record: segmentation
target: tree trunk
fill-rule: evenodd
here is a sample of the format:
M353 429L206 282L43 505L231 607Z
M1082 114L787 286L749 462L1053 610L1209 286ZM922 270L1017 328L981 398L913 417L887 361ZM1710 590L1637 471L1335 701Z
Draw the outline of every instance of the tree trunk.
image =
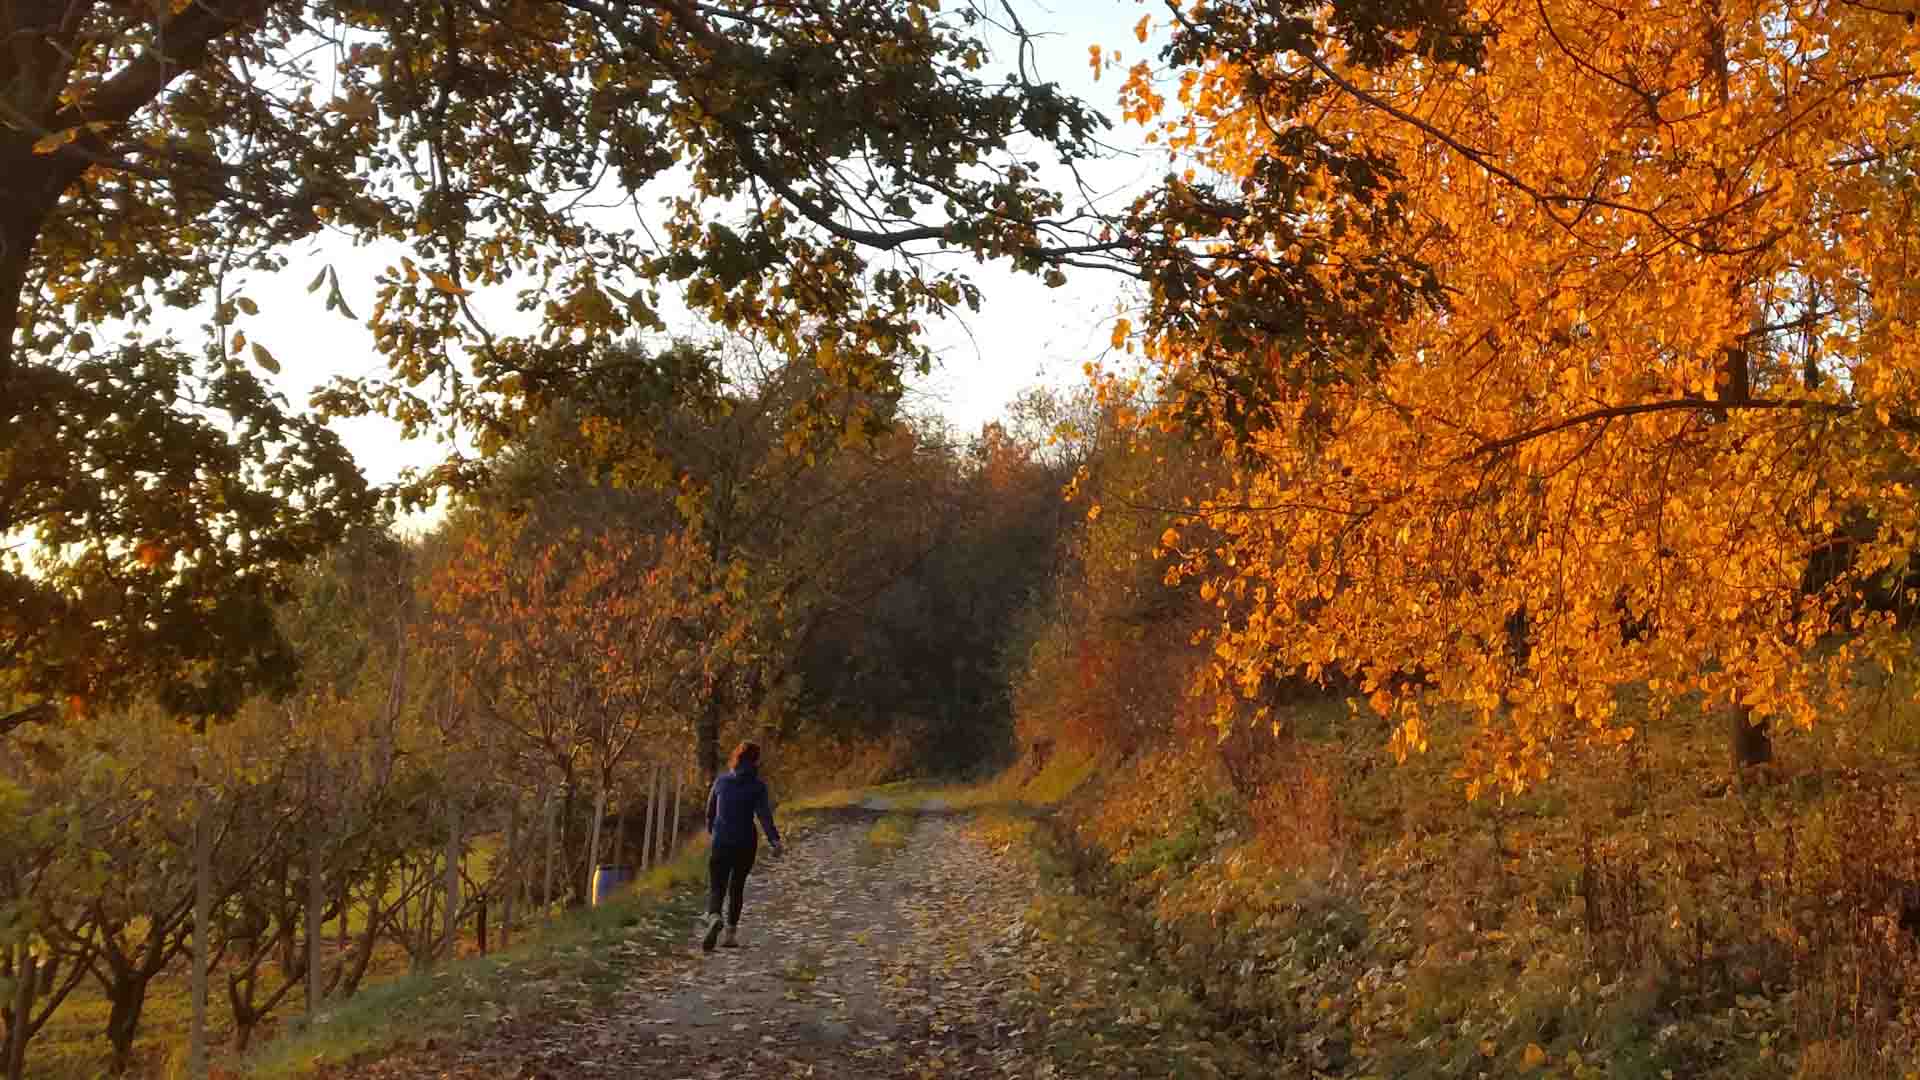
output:
M655 840L655 815L658 799L658 768L656 764L649 772L647 795L642 806L643 820L641 835L640 869L644 871L652 866Z
M306 1006L309 1022L316 1016L323 1002L323 991L320 979L321 966L320 955L323 903L321 820L318 815L309 823L307 837L307 888L305 920L306 974ZM317 768L310 762L309 798L317 804L319 794Z
M668 778L665 771L657 765L654 770L656 795L654 801L655 806L653 828L653 861L656 866L663 864L668 850L667 817Z
M593 879L598 864L600 835L607 799L607 790L603 780L597 791L593 809L592 826L588 842L588 853L586 877L586 896L590 905L594 902Z
M718 774L720 765L719 734L721 707L717 685L708 691L704 707L697 721L697 744L698 764L705 779L710 783Z
M57 171L45 155L33 154L30 137L16 128L0 140L0 393L13 394L8 388L14 371L14 337L19 330L23 296L33 253L46 221L59 196L79 171L62 164Z
M16 980L11 1016L4 1048L7 1080L23 1080L25 1073L26 1050L32 1024L32 1009L37 989L38 959L32 950L30 941L22 941L18 947L19 961L15 964Z
M331 984L330 993L337 994L343 999L351 994L353 988L346 980L347 966L350 953L350 931L351 885L343 874L342 888L336 929L338 958L336 974ZM369 920L374 916L369 911Z
M509 876L503 900L503 909L500 927L500 942L502 948L510 947L516 897L525 878L520 872L518 842L519 806L517 795L510 801L505 844L506 855L505 867Z
M680 812L684 796L683 785L686 771L682 768L676 767L673 771L673 797L671 813L671 825L668 836L667 854L670 858L677 847L677 842L680 835Z
M628 821L630 817L630 808L620 803L620 810L614 821L614 841L610 863L616 865L624 865L625 846Z
M568 841L568 828L571 818L571 813L576 800L577 793L571 774L564 783L560 810L557 822L558 834L558 844L563 876L565 868L571 864L571 851ZM562 907L566 906L566 899L563 892L561 900ZM581 894L582 898L587 899L586 894Z
M1769 722L1764 719L1753 721L1749 706L1736 706L1729 710L1732 764L1737 775L1746 767L1768 763L1774 758Z
M553 902L555 869L555 843L554 808L550 792L543 798L542 813L546 832L544 882L542 894L543 914L551 915Z
M211 941L212 874L208 814L209 795L204 789L200 792L193 833L195 882L191 990L192 1011L189 1052L189 1076L197 1080L208 1080L208 1036L207 1025L209 964Z
M145 984L133 983L114 987L109 994L110 1011L106 1025L106 1033L110 1047L110 1073L120 1076L130 1070L132 1050L144 1004Z
M455 957L458 937L460 910L460 860L462 851L461 810L458 799L450 796L448 802L448 829L445 857L444 955L448 961Z

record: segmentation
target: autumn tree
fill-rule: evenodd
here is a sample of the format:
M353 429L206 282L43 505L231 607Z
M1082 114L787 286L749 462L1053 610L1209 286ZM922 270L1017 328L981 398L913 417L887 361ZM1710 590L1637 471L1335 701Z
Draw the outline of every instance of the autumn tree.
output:
M1092 153L1100 120L1048 82L984 77L990 30L980 11L907 0L825 8L472 0L433 5L243 0L146 5L98 2L8 5L0 84L0 535L38 532L60 575L9 561L0 571L6 680L23 698L2 715L18 722L73 694L105 689L121 659L145 655L116 636L205 597L238 602L277 560L314 550L350 485L333 445L289 418L244 369L278 367L260 338L293 313L262 311L242 279L286 267L288 245L330 229L404 252L376 283L325 270L315 282L333 312L368 321L388 372L333 387L325 403L338 413L385 413L415 432L448 416L491 448L555 387L579 381L598 345L659 322L663 290L676 289L698 314L726 327L750 329L850 380L891 385L928 355L918 335L926 319L979 301L965 278L910 256L945 249L1004 259L1056 282L1062 265L1115 249L1039 181L1029 148L1070 164ZM235 612L219 636L203 628L181 659L237 670L265 621ZM471 288L522 288L518 306L538 317L525 333L487 324ZM205 357L154 325L177 307L211 314L218 355ZM196 522L235 519L230 569L147 582L223 546ZM211 489L253 470L271 506L300 506L300 524L252 520L257 500ZM230 449L208 443L205 407L251 433ZM607 203L625 203L655 227L637 230ZM334 497L292 504L280 482ZM144 586L113 595L99 577Z
M1258 247L1301 263L1317 245L1314 273L1345 288L1355 268L1392 252L1434 283L1413 293L1391 282L1373 334L1232 337L1205 297L1162 296L1143 338L1179 407L1244 467L1190 512L1224 537L1181 551L1223 613L1209 676L1225 719L1253 710L1274 678L1349 668L1398 727L1397 749L1418 750L1442 704L1477 718L1473 785L1520 786L1545 774L1562 739L1630 739L1615 689L1645 685L1656 713L1691 695L1733 711L1737 755L1760 757L1771 717L1803 725L1849 706L1862 660L1894 662L1909 653L1893 614L1861 602L1902 582L1920 530L1914 499L1916 359L1910 282L1915 33L1910 17L1857 4L1599 5L1549 2L1476 8L1464 24L1499 27L1467 54L1435 53L1421 24L1376 42L1306 8L1217 5L1172 8L1172 61L1185 66L1179 112L1161 127L1252 214L1281 213ZM1307 131L1337 148L1340 161L1295 169ZM1157 116L1163 105L1143 76L1130 87L1136 116Z
M625 764L660 743L688 742L692 727L684 704L693 698L705 648L725 646L727 595L707 589L701 548L679 535L650 536L625 530L542 529L539 522L499 521L474 508L453 555L438 566L425 587L431 615L426 644L457 672L467 708L498 732L507 753L527 755L570 797L588 783L595 797L583 854L588 874L596 863L606 802Z

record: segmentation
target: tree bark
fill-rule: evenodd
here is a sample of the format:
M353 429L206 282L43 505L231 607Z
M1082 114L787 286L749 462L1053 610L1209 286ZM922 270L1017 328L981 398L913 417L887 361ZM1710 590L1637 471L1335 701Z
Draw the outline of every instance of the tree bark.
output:
M572 810L576 801L577 793L571 774L563 786L562 798L557 820L558 844L563 876L565 868L570 865L572 852L568 842L568 831ZM562 907L567 906L567 899L563 893L561 899ZM591 898L583 892L580 896L583 901Z
M449 962L455 955L458 937L460 912L460 861L462 850L462 834L461 809L457 797L449 796L447 808L448 830L446 845L444 894L445 900L443 953Z
M550 790L542 799L542 813L545 829L545 857L544 880L542 895L543 914L551 915L553 902L555 867L555 842L554 809Z
M321 832L323 828L321 815L316 814L308 826L307 841L307 887L305 919L306 975L306 1008L310 1022L316 1016L323 1002L323 991L320 980L321 963L320 958L323 900ZM317 766L309 762L309 798L317 808L319 794Z
M668 850L667 813L667 802L669 791L669 778L665 769L655 766L656 786L654 840L654 850L653 861L656 866L664 864Z
M614 823L614 841L610 863L616 865L622 865L624 860L627 828L631 810L623 804L619 804L620 808Z
M500 930L501 948L510 947L516 897L524 881L524 877L520 872L518 844L519 805L517 794L510 801L505 844L506 853L505 866L509 876L503 900L503 909Z
M640 869L644 871L652 866L655 840L655 820L658 798L658 768L656 764L649 772L647 795L642 807L643 811L642 848L640 855Z
M13 132L0 143L0 393L5 393L14 372L14 337L19 332L22 301L34 249L60 194L80 171L64 165L56 171L48 156L32 154L31 141L24 132Z
M106 1025L106 1033L111 1050L109 1069L115 1075L122 1075L130 1071L133 1044L137 1036L140 1018L144 1008L145 983L133 983L116 986L109 993L109 1014Z
M336 993L343 999L351 994L352 988L346 981L347 966L350 953L350 932L351 886L343 872L343 877L336 930L338 956L336 974L330 985L330 993ZM370 910L369 920L374 914Z
M586 895L589 904L594 903L593 880L598 865L600 836L607 799L607 791L604 781L599 786L594 802L592 824L587 850Z
M208 1034L207 1025L209 964L211 941L212 876L208 814L208 795L204 787L199 794L199 805L196 809L193 835L195 884L191 988L192 1012L189 1051L189 1075L196 1080L208 1080Z
M680 835L680 813L684 795L683 787L686 771L682 768L676 767L673 771L673 796L671 818L667 849L667 853L670 857L677 847L677 842Z
M698 763L702 774L709 783L718 775L720 762L719 733L721 714L718 685L710 689L696 725Z
M1748 767L1772 762L1773 750L1769 722L1764 719L1754 721L1749 706L1736 706L1729 710L1732 766L1737 774Z
M32 1024L32 1008L36 993L38 977L38 960L32 949L30 941L23 941L17 946L19 959L14 966L17 980L14 990L11 1021L8 1027L5 1060L7 1080L23 1080L25 1072L26 1049Z

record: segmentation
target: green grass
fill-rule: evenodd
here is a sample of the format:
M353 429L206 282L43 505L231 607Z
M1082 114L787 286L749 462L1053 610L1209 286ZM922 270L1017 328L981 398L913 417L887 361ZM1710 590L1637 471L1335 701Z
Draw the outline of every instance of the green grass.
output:
M482 957L465 958L430 974L410 974L367 987L349 1001L323 1013L319 1022L266 1045L247 1060L247 1074L265 1078L301 1076L320 1066L370 1060L398 1046L428 1038L459 1040L468 1031L483 1030L507 1018L524 1020L556 1010L606 1005L623 981L622 966L636 959L626 952L616 961L614 946L651 945L663 951L681 947L681 927L696 914L699 902L692 885L704 882L705 848L692 845L673 861L652 870L599 907L572 910L518 939L511 948Z

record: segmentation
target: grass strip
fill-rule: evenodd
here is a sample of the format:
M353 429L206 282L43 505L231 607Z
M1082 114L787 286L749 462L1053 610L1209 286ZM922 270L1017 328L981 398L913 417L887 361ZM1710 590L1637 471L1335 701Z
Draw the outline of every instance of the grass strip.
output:
M542 1015L608 1003L624 979L623 970L650 956L684 946L684 929L697 913L706 866L705 845L693 845L669 863L653 869L599 907L575 909L525 933L511 948L455 961L431 972L410 974L368 986L347 1001L323 1011L319 1019L263 1046L246 1061L247 1075L265 1078L304 1076L330 1066L353 1065L377 1059L404 1045L463 1038L509 1020L522 1022Z

